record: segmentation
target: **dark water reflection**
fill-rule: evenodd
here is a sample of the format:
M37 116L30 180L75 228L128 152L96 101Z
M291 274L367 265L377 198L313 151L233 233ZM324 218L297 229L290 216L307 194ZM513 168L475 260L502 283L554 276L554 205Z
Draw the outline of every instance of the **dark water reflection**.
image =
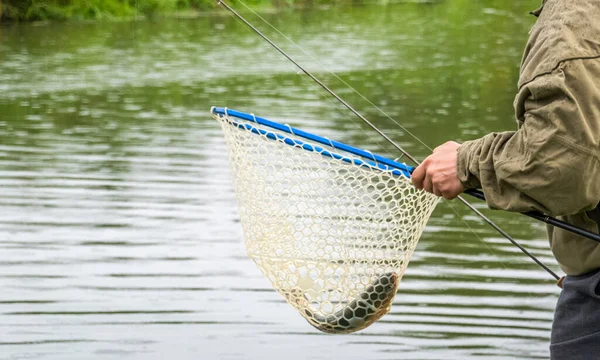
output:
M430 221L401 286L391 313L362 333L348 336L328 336L317 333L278 296L246 256L220 129L207 113L211 105L226 106L280 120L330 137L395 157L392 150L251 33L228 15L149 22L19 25L0 27L0 359L166 358L185 359L490 359L546 358L552 311L559 290L545 273L458 204L441 204ZM433 147L451 137L462 141L492 131L511 129L514 125L511 107L522 47L533 20L525 15L537 2L516 5L498 1L477 2L452 1L266 14L267 20L426 143ZM417 157L424 157L428 150L274 31L263 24L263 30ZM493 218L548 264L554 265L541 226L516 216L490 212Z

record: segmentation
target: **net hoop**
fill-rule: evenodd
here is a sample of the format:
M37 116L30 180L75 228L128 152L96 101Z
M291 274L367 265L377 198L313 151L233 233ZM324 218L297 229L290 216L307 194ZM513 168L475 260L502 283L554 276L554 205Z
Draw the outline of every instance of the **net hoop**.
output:
M403 176L410 178L413 168L407 165L361 149L298 129L285 124L279 123L249 114L225 108L211 107L211 113L215 116L223 116L231 118L227 120L233 125L259 135L264 135L273 140L279 140L290 146L298 146L310 152L317 152L324 156L342 160L349 163L353 163L358 166L367 166L373 168L377 168L383 171L390 171L397 176ZM241 124L232 119L233 118L244 120L311 141L343 151L358 157L352 158L328 151L321 147L266 130L259 129L249 124Z

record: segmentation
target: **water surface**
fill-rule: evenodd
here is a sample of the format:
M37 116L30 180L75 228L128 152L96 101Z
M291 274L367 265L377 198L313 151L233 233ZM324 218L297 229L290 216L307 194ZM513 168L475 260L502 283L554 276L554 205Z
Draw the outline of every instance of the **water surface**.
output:
M209 115L210 105L224 106L272 118L395 158L398 154L239 22L225 14L190 19L105 23L24 24L0 26L0 359L164 359L530 359L547 358L552 312L559 291L549 276L458 203L441 203L432 217L402 281L391 313L366 330L354 335L330 336L316 332L274 291L246 255L220 127ZM263 14L264 18L308 53L304 53L240 6L242 13L415 156L422 159L429 152L407 130L433 148L447 139L468 140L492 131L511 130L515 125L512 107L521 52L533 19L527 13L538 1L507 5L500 0L480 2L453 1L348 7ZM485 212L555 270L542 226L518 215ZM402 125L404 130L323 69L330 69Z

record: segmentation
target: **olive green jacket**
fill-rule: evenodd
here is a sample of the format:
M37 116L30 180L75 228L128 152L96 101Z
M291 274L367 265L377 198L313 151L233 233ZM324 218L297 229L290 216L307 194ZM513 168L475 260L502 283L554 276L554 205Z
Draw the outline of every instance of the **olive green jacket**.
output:
M545 0L542 8L535 12L539 17L531 31L522 62L517 94L514 104L519 130L491 134L462 144L458 151L458 171L460 180L466 188L481 188L485 194L489 208L520 212L538 210L597 233L600 222L600 92L600 0ZM600 268L600 243L554 228L549 228L551 249L562 268L568 275L578 275Z

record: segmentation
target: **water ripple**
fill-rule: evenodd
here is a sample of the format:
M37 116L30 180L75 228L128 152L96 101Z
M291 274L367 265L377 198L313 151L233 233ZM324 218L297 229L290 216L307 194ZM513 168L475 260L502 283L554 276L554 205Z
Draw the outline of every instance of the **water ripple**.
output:
M201 18L128 22L16 24L0 28L0 255L0 357L75 360L103 357L230 359L283 358L291 360L345 358L392 359L546 359L552 312L558 290L550 278L464 208L443 202L434 213L403 279L391 312L368 329L352 336L324 336L309 325L274 290L246 255L223 139L217 123L207 114L211 105L225 106L259 114L395 158L399 154L299 74L296 69L230 17L217 14ZM432 147L450 138L461 140L513 127L512 100L522 43L530 24L520 18L527 12L524 4L491 4L415 1L382 7L366 6L263 14L269 21ZM270 28L260 28L419 159L430 152ZM542 227L513 215L485 212L545 262L555 266Z

